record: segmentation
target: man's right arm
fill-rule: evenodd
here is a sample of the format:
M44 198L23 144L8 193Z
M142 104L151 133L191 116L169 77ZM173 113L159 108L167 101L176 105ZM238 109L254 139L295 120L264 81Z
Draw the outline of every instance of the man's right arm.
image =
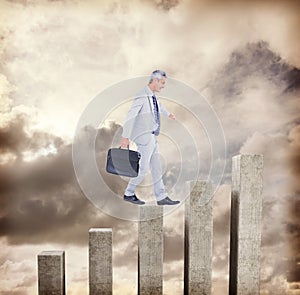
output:
M121 139L120 146L123 148L129 148L129 139L127 138L122 137Z
M121 147L128 147L129 145L129 139L131 135L134 125L135 119L143 105L143 101L142 97L136 97L133 101L132 105L127 114L124 125L123 124L123 129L121 141L120 143Z

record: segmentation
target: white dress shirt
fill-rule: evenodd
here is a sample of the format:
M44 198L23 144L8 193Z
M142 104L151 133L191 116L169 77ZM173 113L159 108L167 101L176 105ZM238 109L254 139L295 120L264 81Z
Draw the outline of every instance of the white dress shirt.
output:
M149 94L150 98L150 99L151 108L154 115L155 110L154 109L153 99L152 96L155 95L157 101L159 112L159 113L169 117L170 113L160 102L156 94L152 91L148 85L144 88L146 88L146 93ZM158 125L153 115L154 122L154 129L155 131L158 127Z

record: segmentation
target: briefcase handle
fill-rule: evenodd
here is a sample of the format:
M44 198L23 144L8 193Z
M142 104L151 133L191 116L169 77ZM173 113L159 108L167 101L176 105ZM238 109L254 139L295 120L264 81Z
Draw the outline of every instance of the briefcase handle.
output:
M127 149L129 150L129 145L127 145ZM123 147L119 146L119 150L120 149Z

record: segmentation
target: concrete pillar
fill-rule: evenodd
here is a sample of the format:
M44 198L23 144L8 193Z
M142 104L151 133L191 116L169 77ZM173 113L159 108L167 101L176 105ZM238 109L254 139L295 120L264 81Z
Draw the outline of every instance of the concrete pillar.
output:
M230 267L229 290L229 295L259 295L260 269L261 224L262 198L262 192L263 182L262 178L263 170L263 155L239 155L232 158L232 183L231 206L230 250Z
M38 256L38 295L65 295L65 251L42 251Z
M138 295L163 295L163 216L163 207L155 206L146 206L140 206L140 217L138 233ZM155 219L148 219L153 218Z
M211 295L212 275L212 248L213 228L212 205L212 183L208 181L192 181L189 183L190 187L190 195L185 204L185 239L184 262L184 295L201 294Z
M92 295L111 295L112 293L112 229L108 228L91 228L89 231L89 294Z

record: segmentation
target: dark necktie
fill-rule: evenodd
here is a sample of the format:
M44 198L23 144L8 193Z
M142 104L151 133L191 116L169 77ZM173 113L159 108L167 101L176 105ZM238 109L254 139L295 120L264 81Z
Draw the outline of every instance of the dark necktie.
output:
M158 125L157 129L154 132L155 135L158 135L160 131L160 116L158 106L157 100L155 95L152 96L153 100L154 112L155 121Z

